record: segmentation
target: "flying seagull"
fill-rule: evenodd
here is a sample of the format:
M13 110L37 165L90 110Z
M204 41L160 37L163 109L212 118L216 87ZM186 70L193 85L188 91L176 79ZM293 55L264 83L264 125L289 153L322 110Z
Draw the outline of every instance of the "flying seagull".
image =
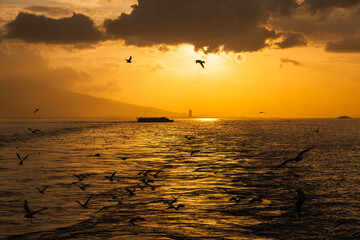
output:
M19 160L19 165L22 165L24 160L25 160L30 156L28 155L23 158L21 158L21 157L17 152L16 154Z
M309 148L304 150L298 154L295 158L289 159L283 162L279 165L276 168L276 169L281 167L285 165L290 162L297 162L303 159L303 156L302 155L307 152L314 148L315 147L311 147Z
M28 128L28 130L29 130L34 134L37 132L41 132L41 130L37 129Z
M132 60L132 56L130 56L129 59L125 59L126 61L126 63L132 63L131 60Z
M38 213L47 209L46 207L41 209L37 211L32 212L28 206L28 204L27 200L24 201L24 205L25 213L26 211L25 217L30 219L34 218L34 215Z
M87 207L87 205L92 197L91 195L84 204L83 204L76 200L76 202L80 205L81 205L82 208L86 209Z
M260 112L259 111L257 115L261 114L265 114L265 112L261 111Z
M36 108L33 113L35 114L35 113L39 111L39 108Z
M40 192L38 193L45 194L45 190L49 187L47 186L45 186L42 190L37 187L35 188Z
M203 69L204 67L205 61L201 60L196 60L196 63L199 63L202 67Z

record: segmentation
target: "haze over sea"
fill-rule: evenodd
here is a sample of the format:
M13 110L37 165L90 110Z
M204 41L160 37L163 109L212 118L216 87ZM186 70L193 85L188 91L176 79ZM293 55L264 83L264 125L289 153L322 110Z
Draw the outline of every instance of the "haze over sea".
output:
M55 120L34 119L30 120L0 120L0 238L9 239L318 239L360 239L360 233L360 160L360 119L289 119L267 120L213 119L175 119L175 123L137 123L132 120L79 119ZM295 211L296 188L302 188L307 198L303 206L303 215L298 220ZM275 169L278 164L297 155L308 147L316 147L304 154L304 160ZM24 201L26 199L32 212L47 207L45 211L38 213L32 221L25 218ZM186 206L176 210L163 202L181 194L174 206L182 203ZM78 180L74 174L90 173L78 185L91 185L85 190L72 183ZM142 191L137 185L146 186L141 180L146 170L152 170L145 178L155 181ZM263 194L263 201L249 204L249 200ZM144 218L133 226L128 220L137 216ZM31 155L19 166L16 152L22 157ZM86 210L74 201L83 203L92 195ZM104 176L110 176L114 171L119 180L110 181ZM135 195L130 197L125 188L136 188ZM35 187L41 187L49 186L43 195ZM123 198L121 206L110 194ZM42 132L31 133L28 128L38 129ZM237 203L229 199L237 196L241 199ZM108 208L98 212L104 205ZM190 156L195 149L200 151ZM319 126L319 133L314 132Z

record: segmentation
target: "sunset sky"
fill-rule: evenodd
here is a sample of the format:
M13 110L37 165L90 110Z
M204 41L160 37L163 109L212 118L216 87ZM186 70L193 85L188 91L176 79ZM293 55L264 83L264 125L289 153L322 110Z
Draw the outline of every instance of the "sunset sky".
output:
M259 111L265 112L264 117L336 117L340 115L360 117L360 0L137 0L0 0L0 81L19 78L66 90L143 106L149 106L182 113L192 109L195 116L218 117L256 117ZM194 61L198 59L205 60L205 70ZM127 64L124 59L133 56L133 63Z

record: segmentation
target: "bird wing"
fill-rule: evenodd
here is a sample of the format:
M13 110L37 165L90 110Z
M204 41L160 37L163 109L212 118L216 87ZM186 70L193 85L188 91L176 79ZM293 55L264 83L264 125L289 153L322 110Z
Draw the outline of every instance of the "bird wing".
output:
M24 208L27 216L28 215L32 215L32 213L28 206L28 203L26 199L24 202Z
M293 158L291 159L289 159L283 162L276 167L276 169L277 169L285 165L290 162L296 160Z
M133 60L132 59L132 56L130 56L129 61Z
M85 203L84 206L86 206L92 197L93 196L90 196Z
M19 154L17 152L16 154L17 156L20 161L22 160Z
M37 186L36 189L40 192L42 192Z
M43 192L49 187L47 186L45 186L42 191Z
M77 203L83 207L84 205L80 202L77 200L76 201Z
M133 193L130 189L126 188L124 189L130 193L128 194L132 194Z
M200 62L200 64L204 69L204 64L202 64L206 62Z
M34 215L38 213L47 209L46 207L44 208L43 208L37 211L33 212L32 211L32 215Z
M309 148L304 150L298 154L295 158L296 159L300 157L305 153L309 151L315 147L311 147Z
M111 176L110 178L113 178L115 176L116 172L116 170Z
M28 154L27 156L25 156L22 160L22 161L26 160L29 156Z

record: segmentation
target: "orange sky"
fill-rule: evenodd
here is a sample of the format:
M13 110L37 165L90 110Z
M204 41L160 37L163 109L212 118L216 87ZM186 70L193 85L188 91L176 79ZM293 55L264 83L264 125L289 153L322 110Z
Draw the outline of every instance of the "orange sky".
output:
M136 12L130 7L138 1L52 1L48 0L38 1L35 7L26 1L3 1L0 21L3 39L0 45L0 70L3 76L28 77L43 84L67 90L144 106L151 106L177 112L186 112L191 108L196 116L229 117L256 117L259 111L266 111L266 117L336 117L340 115L360 117L360 14L358 1L349 1L349 5L316 5L316 1L295 1L294 7L279 0L271 0L280 10L276 11L266 5L266 14L259 11L260 3L236 6L241 12L244 7L254 11L259 15L256 19L250 14L242 18L250 18L245 25L241 21L226 29L230 22L218 23L215 15L212 20L206 11L199 13L202 18L209 17L192 31L192 23L182 19L191 14L196 5L186 6L186 1L177 1L176 9L184 3L184 16L177 18L176 11L162 20L160 12L174 9L169 5L165 10L157 5L159 1L152 0L145 3L139 2ZM48 19L70 18L75 12L89 17L98 31L105 34L90 41L80 39L71 43L72 37L52 40L36 29L32 32L40 33L35 38L22 32L21 23L17 17L20 12L31 13L33 18L42 14ZM206 7L227 17L231 18L230 23L237 22L236 13L230 12L232 1L228 1L229 8L215 10L210 8L212 4L218 9L219 1L211 0ZM120 32L110 32L102 22L109 18ZM160 18L144 26L144 19L150 13ZM205 61L205 69L195 62L198 58ZM127 65L124 59L133 56L133 63ZM13 30L9 28L9 22L14 22ZM177 29L181 34L168 30ZM209 53L205 53L206 46L209 46ZM119 22L114 20L121 15ZM50 20L45 24L54 24ZM129 15L132 21L126 20ZM339 27L333 24L338 21Z

